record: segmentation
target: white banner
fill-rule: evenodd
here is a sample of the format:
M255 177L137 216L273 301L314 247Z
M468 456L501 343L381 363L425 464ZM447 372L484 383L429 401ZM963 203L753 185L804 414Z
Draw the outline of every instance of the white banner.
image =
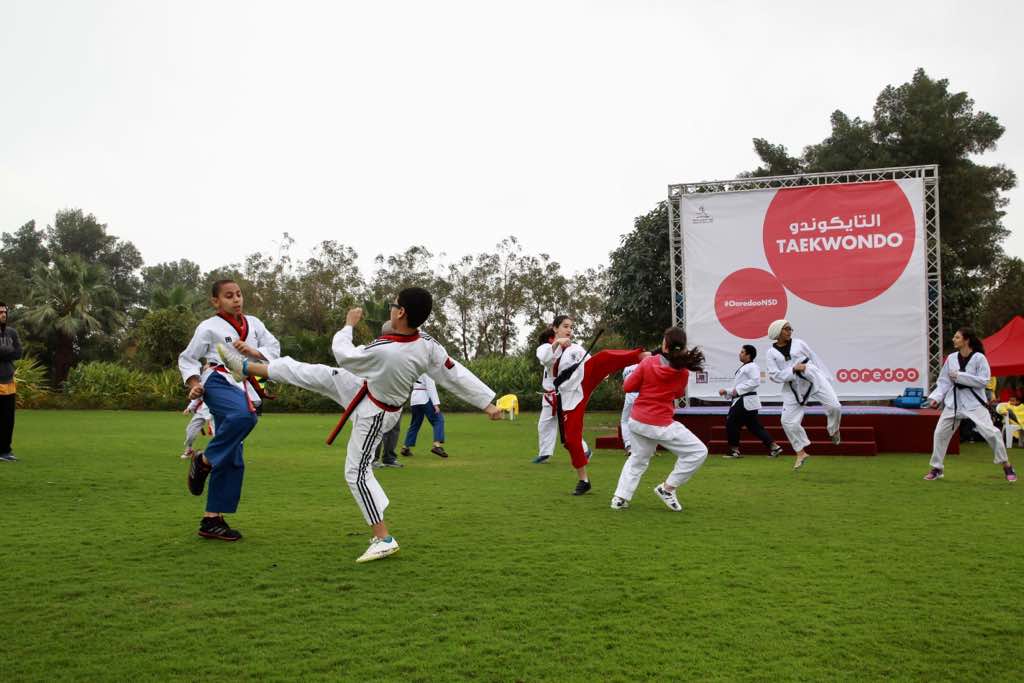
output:
M689 395L698 398L718 398L718 389L731 387L741 345L756 346L763 379L764 355L771 343L765 334L771 321L785 317L794 328L794 336L805 340L830 369L840 399L864 400L899 396L906 387L927 387L927 322L924 226L924 187L921 179L683 196L680 207L684 270L686 327L690 344L702 346L708 362L705 373L691 373ZM763 398L778 396L781 386L765 380L760 391Z

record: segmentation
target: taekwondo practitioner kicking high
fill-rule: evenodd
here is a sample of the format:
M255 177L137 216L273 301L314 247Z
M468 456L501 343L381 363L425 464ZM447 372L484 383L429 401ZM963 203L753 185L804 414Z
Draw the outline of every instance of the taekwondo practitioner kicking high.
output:
M203 398L213 416L216 426L216 433L203 452L193 452L188 475L188 489L195 496L202 495L207 476L210 480L206 509L198 531L200 536L232 542L241 538L241 533L228 525L222 515L236 512L240 497L244 474L243 441L257 424L256 408L266 396L255 380L245 381L233 378L217 357L217 344L227 345L244 358L264 361L276 359L281 351L279 343L258 318L243 314L243 296L238 284L230 280L219 280L213 284L211 303L217 311L216 315L201 322L188 346L179 356L178 365L191 399ZM203 371L201 363L205 358L211 365Z
M571 339L574 321L566 316L558 316L553 326L556 336L551 345L551 373L554 377L553 383L556 393L556 402L555 406L562 443L570 455L578 480L572 495L584 495L592 489L586 467L591 453L583 438L583 424L586 407L592 392L610 373L619 371L639 361L644 349L622 350L604 350L592 356L581 345L573 343Z
M982 436L992 449L995 463L1002 466L1006 480L1012 483L1017 479L998 429L993 425L985 397L985 388L991 376L990 366L985 356L982 342L971 327L961 327L954 335L952 340L955 351L947 357L940 372L936 388L928 397L930 407L935 408L942 402L943 411L936 425L933 438L933 451L930 463L931 469L924 479L929 481L944 478L944 460L950 439L962 419L966 417L974 422L976 431Z
M390 503L371 467L374 451L383 434L400 420L400 408L418 377L425 372L447 390L483 411L493 420L500 420L503 413L492 403L495 393L462 365L450 358L438 342L418 330L432 310L432 297L425 289L409 288L401 291L391 307L390 320L393 332L361 347L353 344L353 329L363 317L362 308L354 308L347 312L345 327L334 335L332 350L340 368L298 362L286 357L263 364L243 358L224 345L217 348L231 372L238 377L261 377L301 387L329 397L347 408L328 439L330 445L349 419L353 422L346 458L345 478L357 505L374 534L368 549L355 561L364 562L380 559L398 551L399 546L384 522L384 512Z
M734 385L730 390L720 389L719 395L732 399L726 422L726 428L729 447L729 453L722 457L735 459L742 457L739 446L741 430L744 425L769 448L769 457L778 457L782 452L782 447L775 443L758 419L758 412L761 406L757 393L761 380L759 367L753 362L757 354L756 348L751 345L743 345L739 353L740 366L735 373Z
M541 409L538 421L538 455L531 461L535 464L542 464L548 461L553 454L558 433L558 427L556 405L556 394L553 382L554 378L552 371L555 359L556 347L555 343L556 333L554 327L549 327L540 334L535 354L543 369ZM569 316L557 316L555 320L555 327L560 327Z
M654 487L654 493L672 511L683 511L676 495L676 488L687 482L706 459L709 450L689 429L674 420L675 400L684 397L690 370L702 370L704 358L700 349L686 349L686 333L681 328L671 327L665 331L660 353L644 358L639 364L638 369L627 378L623 387L626 392L639 392L629 419L633 450L623 467L615 493L611 501L611 509L626 509L658 446L663 447L678 457L675 467L664 482Z
M787 320L776 320L768 327L768 338L774 341L767 354L767 373L772 381L783 385L782 391L783 409L781 420L783 429L797 457L793 470L799 470L809 456L805 449L811 443L802 425L806 404L810 401L817 401L824 407L827 417L827 430L833 444L838 445L841 440L840 431L841 405L830 383L830 372L818 356L803 340L793 337L793 329Z

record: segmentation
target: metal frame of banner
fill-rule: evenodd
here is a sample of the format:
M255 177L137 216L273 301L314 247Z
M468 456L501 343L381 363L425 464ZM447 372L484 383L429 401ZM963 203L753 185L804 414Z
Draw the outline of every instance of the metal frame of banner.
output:
M942 328L942 292L940 246L939 191L939 165L914 166L777 176L741 178L668 185L668 208L672 325L686 327L685 265L683 257L685 248L681 228L681 199L685 196L826 185L849 184L921 178L924 186L924 214L927 324L926 357L928 362L926 386L930 387L933 378L938 376L943 361Z

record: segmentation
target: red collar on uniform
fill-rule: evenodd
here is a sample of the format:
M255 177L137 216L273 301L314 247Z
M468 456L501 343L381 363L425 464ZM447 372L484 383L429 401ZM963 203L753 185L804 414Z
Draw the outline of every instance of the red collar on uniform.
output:
M420 339L420 335L418 331L411 334L405 335L395 333L379 336L376 341L384 340L402 343L412 342Z
M243 313L241 325L234 317L222 312L218 312L217 316L229 323L236 332L239 340L246 341L249 330L249 325L247 319Z

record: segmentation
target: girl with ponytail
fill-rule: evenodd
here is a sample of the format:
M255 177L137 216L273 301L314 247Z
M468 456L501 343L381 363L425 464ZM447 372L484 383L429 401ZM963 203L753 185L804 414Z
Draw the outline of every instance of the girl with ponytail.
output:
M677 456L676 466L664 482L654 487L654 492L669 509L677 512L683 509L676 496L676 489L688 481L706 459L709 450L689 429L674 420L675 400L683 397L688 382L689 372L703 370L704 356L699 348L687 348L687 335L681 328L671 327L665 331L660 352L641 361L636 370L624 382L624 392L638 392L629 419L629 427L632 437L632 452L623 467L615 494L611 502L612 510L629 508L629 503L658 446L662 447Z

